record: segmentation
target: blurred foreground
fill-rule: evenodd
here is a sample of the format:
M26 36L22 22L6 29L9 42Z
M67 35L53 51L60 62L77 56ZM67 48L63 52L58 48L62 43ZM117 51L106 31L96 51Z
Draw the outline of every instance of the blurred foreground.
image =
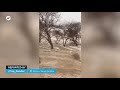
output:
M7 75L5 71L6 65L27 65L29 69L30 68L38 68L39 64L38 65L39 58L38 54L39 36L39 22L38 17L39 19L38 13L26 12L1 12L0 15L0 73L0 77L8 77L12 78L19 77L17 78L26 77L38 77L38 75L25 75L27 74L21 75ZM6 20L6 16L11 16L11 20L9 21Z
M82 63L82 71L81 76L84 78L119 78L120 76L120 54L119 56L120 50L120 13L114 12L85 12L83 13L82 14Z

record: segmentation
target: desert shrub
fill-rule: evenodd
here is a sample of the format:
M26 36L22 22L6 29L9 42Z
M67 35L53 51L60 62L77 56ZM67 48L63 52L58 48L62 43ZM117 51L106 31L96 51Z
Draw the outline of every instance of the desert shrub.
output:
M80 60L80 55L77 53L73 53L72 56L74 59L79 60Z

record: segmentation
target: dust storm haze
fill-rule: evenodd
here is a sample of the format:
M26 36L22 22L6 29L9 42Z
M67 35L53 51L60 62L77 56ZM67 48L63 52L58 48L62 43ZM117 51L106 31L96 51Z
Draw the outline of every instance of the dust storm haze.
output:
M79 12L44 12L40 12L40 21L39 19L40 27L40 37L39 50L40 64L40 68L54 68L58 71L57 72L56 74L46 74L40 75L40 77L45 78L79 78L81 74L81 63L82 65L81 58L81 23L80 18L81 13Z
M69 24L75 26L80 26L79 33L78 45L75 45L75 44L69 36L68 42L66 38L66 37L61 36L57 37L57 35L54 36L53 32L51 31L50 35L52 36L51 39L53 45L53 49L50 48L50 43L44 38L41 39L41 42L39 42L39 33L42 29L42 28L39 27L42 26L42 24L40 24L40 17L38 12L1 12L0 15L0 73L0 77L9 77L13 78L18 77L33 77L37 78L38 77L54 77L56 78L61 77L65 77L70 78L68 77L93 78L110 78L108 77L116 78L120 77L120 22L120 13L118 12L83 12L81 13L79 19L81 16L80 22L73 23ZM11 75L6 74L5 70L6 65L14 65L27 65L29 69L30 68L56 68L59 72L55 75L42 75L36 74L32 75L28 74L20 75L11 74ZM66 25L65 20L63 20L63 26L62 24L58 25L52 25L53 29L50 29L54 31L58 31L61 33L68 26ZM11 20L6 20L6 16L11 16ZM64 39L66 39L66 46L62 45L64 44ZM45 27L43 22L43 24L43 31ZM42 35L44 36L45 31ZM82 38L82 44L81 41L81 36ZM75 58L77 55L78 59ZM39 57L40 59L40 64L39 61ZM49 30L51 27L47 29ZM60 34L63 35L65 34ZM58 37L58 42L57 40ZM81 51L82 48L82 53Z
M39 62L38 54L39 36L39 14L36 12L32 13L34 12L1 12L0 15L0 73L0 77L32 77L36 76L37 77L36 75L32 76L33 75L7 75L5 71L6 64L7 65L27 65L29 69L30 68L38 68L38 60ZM11 20L6 20L6 16L10 16L11 18Z
M82 12L82 63L83 61L82 67L82 71L81 76L85 78L115 78L120 77L120 13L118 12Z

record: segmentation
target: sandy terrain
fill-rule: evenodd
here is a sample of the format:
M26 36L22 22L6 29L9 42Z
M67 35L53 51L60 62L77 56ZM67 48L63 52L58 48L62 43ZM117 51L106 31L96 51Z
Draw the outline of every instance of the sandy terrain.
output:
M39 66L41 68L56 68L57 70L57 74L53 75L52 74L50 75L51 74L47 75L49 74L43 75L41 73L40 77L45 78L80 78L81 68L81 60L77 60L72 56L74 53L78 53L80 56L81 49L80 45L79 47L75 47L69 46L65 48L62 46L55 46L53 50L52 51L47 43L43 43L45 44L40 44L39 51L40 56L41 60L40 60L41 62Z

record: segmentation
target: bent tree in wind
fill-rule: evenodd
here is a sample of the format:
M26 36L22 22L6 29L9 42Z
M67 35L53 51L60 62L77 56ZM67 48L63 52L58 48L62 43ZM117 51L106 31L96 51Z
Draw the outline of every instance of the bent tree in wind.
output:
M55 24L56 23L57 23L59 17L58 12L40 12L39 15L39 43L43 37L44 38L48 41L49 45L50 44L52 50L54 48L51 38L51 34L50 33L52 28Z

